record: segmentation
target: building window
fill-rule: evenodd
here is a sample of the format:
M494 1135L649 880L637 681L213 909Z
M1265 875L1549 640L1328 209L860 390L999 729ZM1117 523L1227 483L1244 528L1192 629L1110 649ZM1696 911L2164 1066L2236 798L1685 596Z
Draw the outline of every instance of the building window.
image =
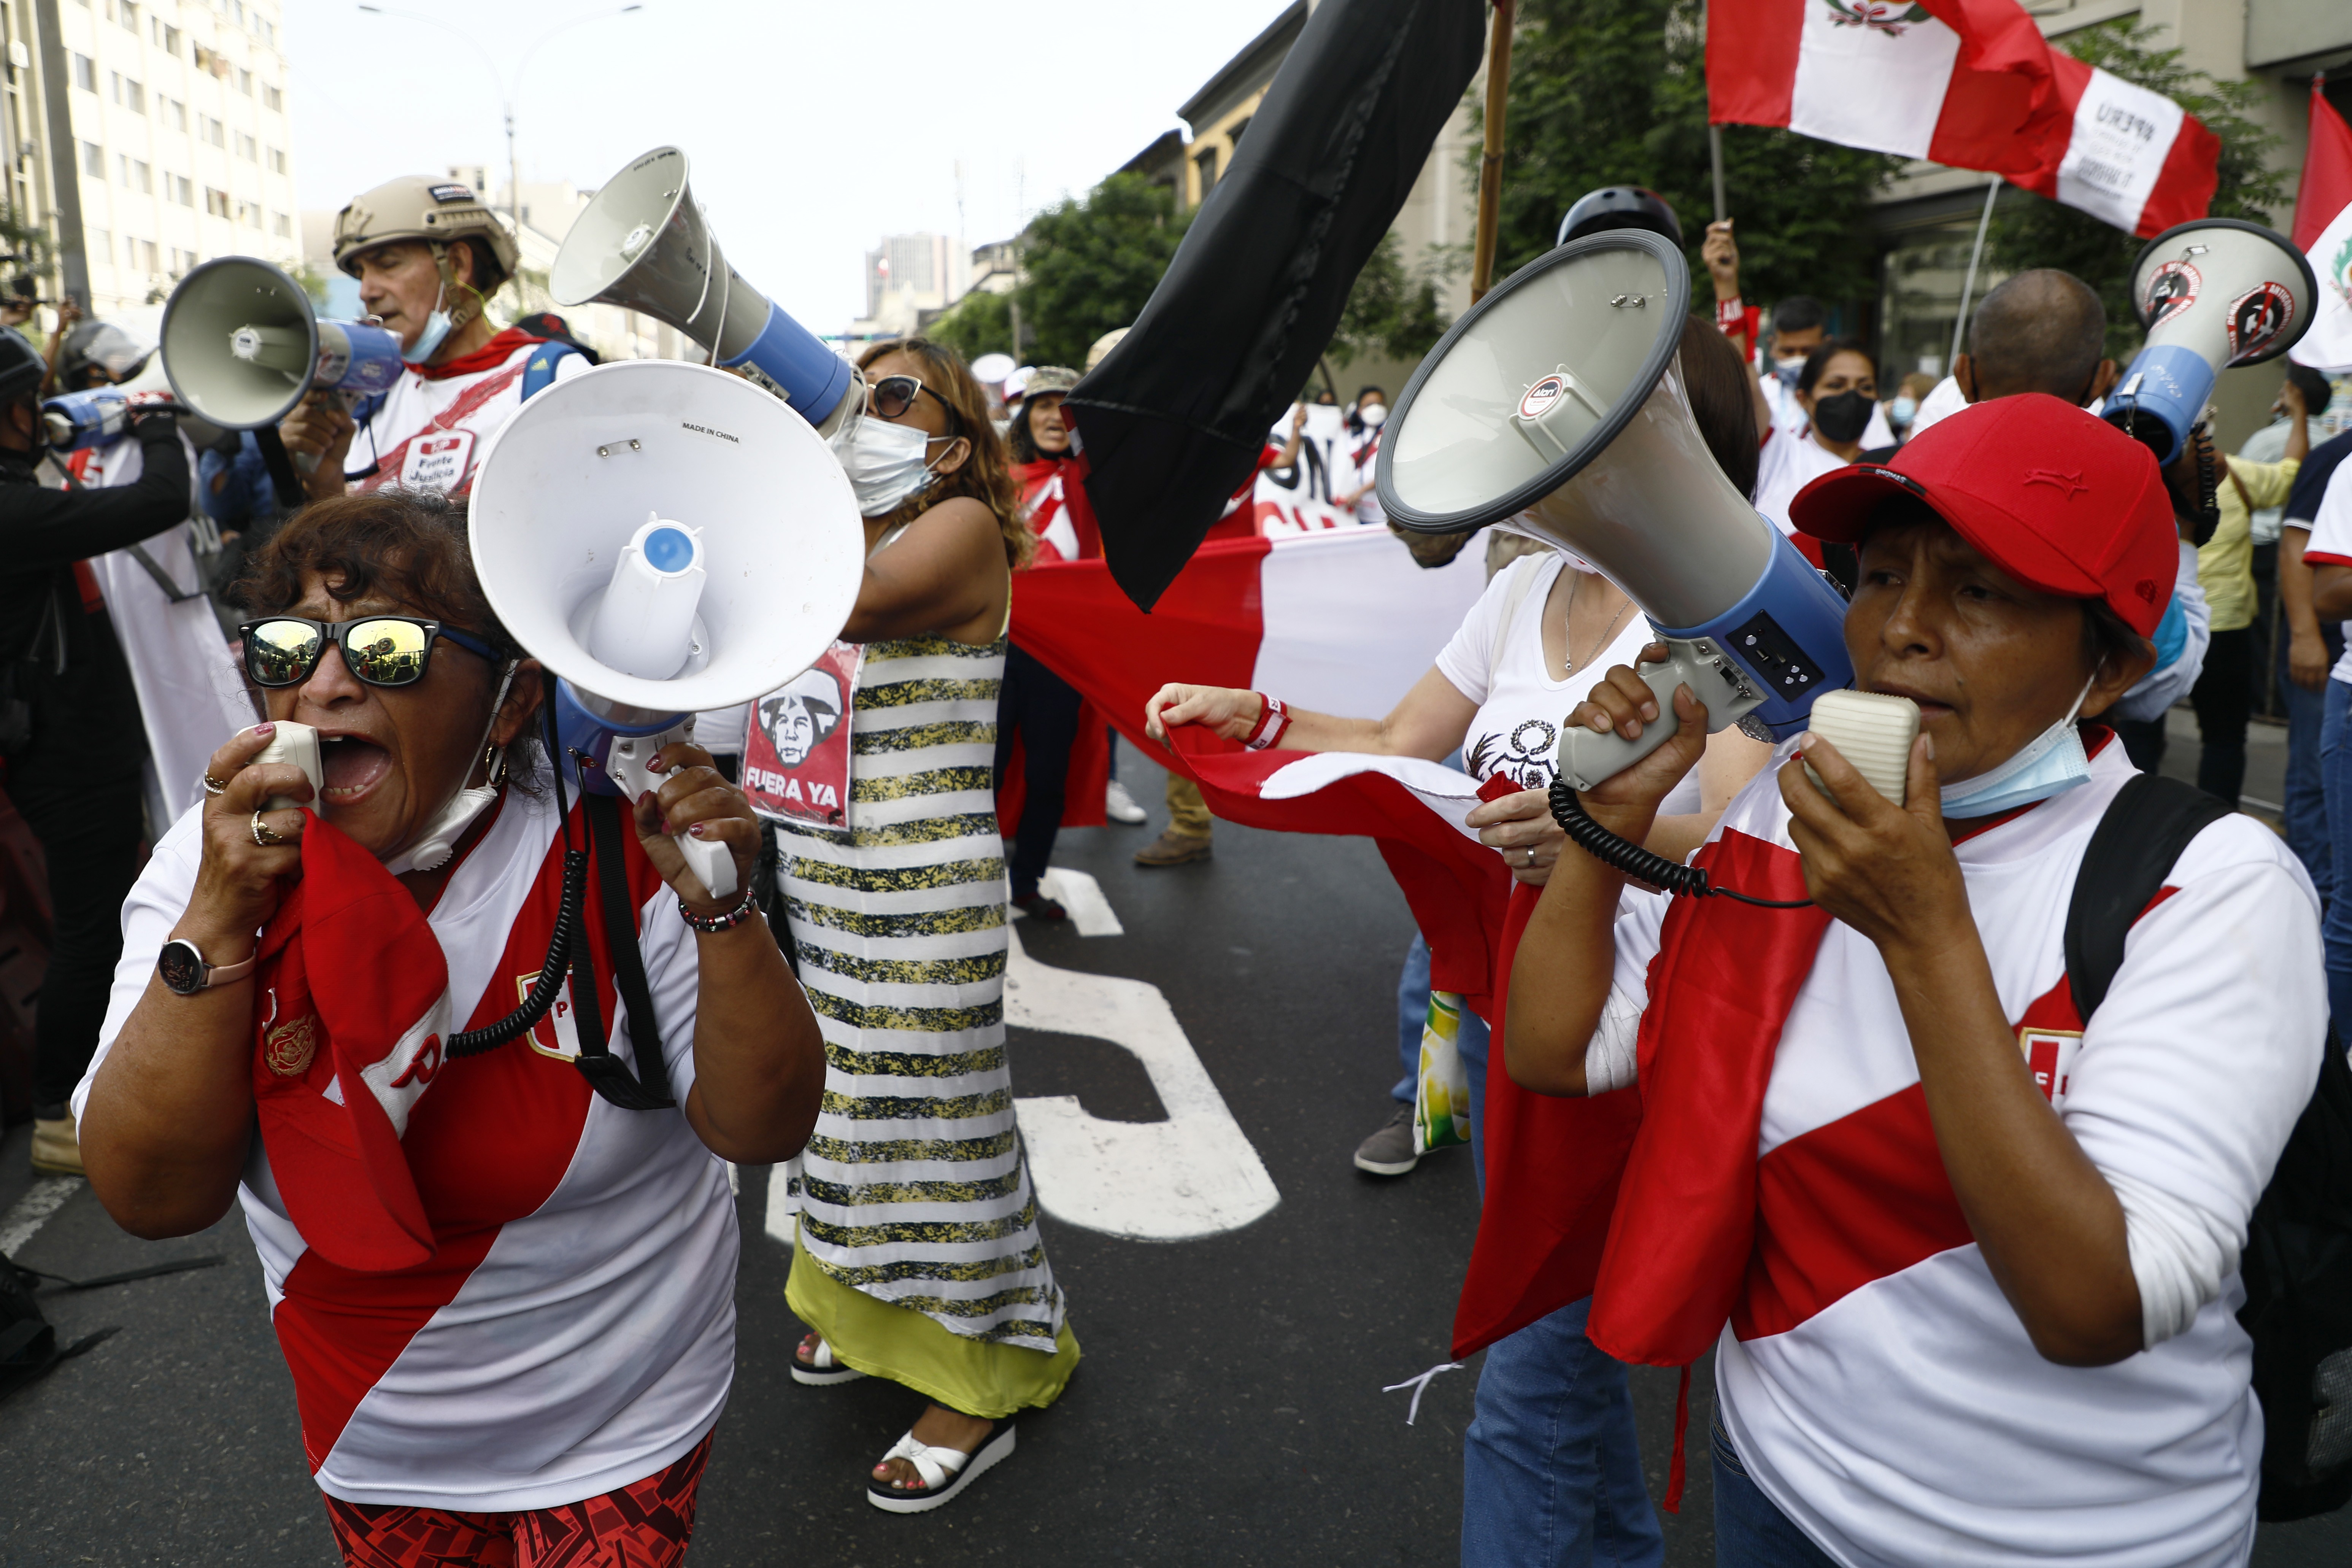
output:
M290 215L277 212L272 218L272 231L277 237L283 239L291 239L293 236L292 220Z
M1204 200L1217 180L1217 149L1212 146L1196 154L1194 161L1198 174L1201 197Z
M258 204L247 202L237 202L236 222L259 231L263 226L263 213Z
M216 147L226 147L226 128L223 121L215 118L202 117L203 140Z
M258 162L258 145L254 136L239 132L236 135L236 153L238 156L247 161Z
M130 0L119 0L117 7L117 19L124 29L135 35L139 30L138 6Z
M158 259L158 248L153 241L133 241L139 247L144 264L144 269L152 274L159 271Z
M107 171L106 159L101 145L86 142L81 143L83 173L88 175L103 179Z
M206 187L205 192L205 210L208 216L223 218L230 217L230 199L227 193L212 187Z
M242 0L226 0L226 9L229 18L234 24L242 26L246 21L246 12Z
M112 263L111 237L110 231L100 228L91 228L87 231L88 240L87 252L100 261L109 265Z
M73 57L73 80L76 87L93 93L97 91L94 60L89 57L77 53Z
M184 176L167 174L165 177L166 190L171 199L183 205L194 208L194 188L191 180Z
M288 163L285 153L281 150L274 147L268 150L268 165L272 174L284 176L288 172Z
M165 51L176 56L181 46L181 31L177 26L158 24L157 41Z
M248 96L252 95L254 88L252 72L248 69L239 68L236 72L236 85L239 91Z
M282 112L283 109L282 94L279 88L271 84L264 84L262 90L262 98L265 107L273 111Z
M131 110L143 115L146 111L146 100L143 86L137 80L124 79L122 83L123 89L123 103Z
M159 101L163 107L163 112L174 131L184 133L189 129L185 104L180 100L159 98Z
M152 195L152 167L147 162L132 159L126 154L120 156L121 183L125 188Z

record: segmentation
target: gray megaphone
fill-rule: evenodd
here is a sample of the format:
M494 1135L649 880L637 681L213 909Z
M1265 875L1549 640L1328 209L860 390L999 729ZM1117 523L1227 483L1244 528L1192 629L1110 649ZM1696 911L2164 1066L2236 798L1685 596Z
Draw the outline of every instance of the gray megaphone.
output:
M738 371L787 403L825 435L863 403L846 395L859 379L854 367L746 281L728 264L688 187L688 158L679 148L665 146L641 155L606 183L574 222L549 273L550 293L562 308L599 301L642 312L675 328L712 353L719 367Z
M400 339L388 330L359 321L320 319L303 288L284 271L261 260L230 256L205 263L191 271L171 294L163 318L159 355L172 389L182 404L212 425L229 430L257 429L278 423L315 387L324 387L354 398L389 390L404 374Z
M1467 310L1417 368L1385 426L1375 478L1390 520L1414 531L1449 534L1498 522L1580 557L1622 589L1650 619L1670 657L1640 671L1658 697L1662 718L1635 741L1563 725L1558 771L1575 789L1587 789L1640 760L1676 731L1671 696L1687 682L1717 731L1736 721L1780 738L1804 728L1815 696L1851 685L1842 597L1720 470L1692 414L1676 358L1690 297L1682 251L1654 232L1622 227L1572 241L1530 262Z
M2161 464L2173 462L2207 405L2221 370L2260 363L2284 353L2302 338L2315 319L2319 291L2310 263L2283 235L2262 226L2235 219L2208 218L2177 226L2150 240L2134 265L2131 300L2147 340L2105 405L2103 417L2151 447Z

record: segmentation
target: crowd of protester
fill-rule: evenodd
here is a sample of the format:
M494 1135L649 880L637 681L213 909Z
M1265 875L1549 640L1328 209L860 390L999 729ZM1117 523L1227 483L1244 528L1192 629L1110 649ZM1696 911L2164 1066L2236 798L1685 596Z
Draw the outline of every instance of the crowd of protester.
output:
M1881 366L1811 297L1747 306L1729 221L1701 241L1717 308L1682 324L1678 364L1694 418L1722 474L1842 588L1858 687L1912 700L1922 717L1901 800L1881 795L1827 742L1706 732L1686 690L1675 739L1581 799L1602 828L1789 908L1668 899L1566 840L1554 757L1566 727L1638 736L1660 704L1633 673L1654 633L1630 597L1589 563L1516 531L1488 536L1486 588L1427 671L1386 717L1326 714L1171 676L1140 717L1150 740L1192 724L1249 745L1433 760L1487 785L1467 822L1509 873L1517 925L1495 974L1496 1016L1462 1017L1471 1164L1481 1194L1527 1174L1490 1157L1486 1111L1497 1088L1582 1101L1640 1086L1643 1135L1615 1167L1591 1150L1600 1283L1487 1349L1463 1448L1465 1565L1661 1561L1626 1367L1717 1353L1712 1454L1720 1563L2242 1563L2252 1539L2264 1434L2236 1308L2250 1217L2312 1091L2334 1003L2352 1005L2352 909L2332 897L2352 822L2352 429L2314 444L2312 420L2343 394L2300 366L2283 373L2271 423L2229 457L2202 426L2169 467L2096 416L2118 380L2097 291L2060 270L2020 270L1984 295L1948 377ZM865 353L866 418L909 460L852 472L868 552L854 613L851 790L885 808L847 828L761 825L721 758L681 744L616 837L611 897L683 916L612 925L581 1017L614 1019L659 1119L609 1114L557 1049L450 1057L401 1150L414 1214L388 1196L381 1152L306 1163L333 1094L296 1095L354 1023L283 1012L333 984L335 879L394 881L415 904L376 947L439 950L479 1029L505 970L546 952L566 797L540 732L541 670L492 613L465 547L462 508L343 466L405 440L395 414L307 405L283 436L320 459L288 512L250 434L186 450L167 410L134 422L147 472L134 486L73 495L41 470L40 396L131 380L147 354L122 329L59 313L47 353L0 330L0 478L12 540L6 791L48 852L57 933L40 1017L35 1166L81 1174L134 1235L184 1236L242 1205L268 1274L318 1479L349 1563L426 1531L486 1552L530 1531L603 1530L616 1560L677 1562L733 1365L733 1215L721 1163L795 1161L792 1377L809 1386L881 1377L924 1401L864 1482L879 1509L935 1509L1013 1452L1016 1415L1054 1404L1081 1359L1014 1121L1002 1002L1009 914L1067 919L1047 879L1084 752L1119 745L1070 681L1008 637L1020 574L1103 556L1065 403L1085 372L1045 363L983 385L951 348L914 336ZM181 523L191 496L225 542L214 565L264 718L213 754L200 806L168 825L90 785L89 736L140 731L114 634L75 563ZM339 259L416 355L417 397L570 342L556 318L493 331L483 310L514 266L496 245L338 222ZM2180 704L2194 712L2204 795L2097 984L2084 987L2069 899L2110 815L2139 809ZM1259 471L1370 526L1387 391L1321 388L1269 437ZM1353 1165L1394 1179L1426 1158L1413 1118L1439 931L1421 931L1398 975L1398 1079ZM307 778L259 755L285 721L331 730L335 836L305 859ZM1215 829L1201 788L1174 766L1144 868L1207 862ZM2273 705L2287 729L2279 833L2243 814L2250 725ZM1566 216L1561 242L1630 226L1685 240L1663 200L1612 186ZM725 843L754 902L704 897L668 837L686 829ZM414 629L420 650L397 668L339 636L354 619ZM378 1281L403 1279L415 1350L382 1351ZM532 1139L500 1138L495 1105L541 1108ZM1146 819L1112 771L1099 803L1111 822ZM1408 541L1424 565L1450 560L1467 538ZM491 1352L524 1342L547 1352L519 1370ZM529 1256L477 1270L501 1234Z

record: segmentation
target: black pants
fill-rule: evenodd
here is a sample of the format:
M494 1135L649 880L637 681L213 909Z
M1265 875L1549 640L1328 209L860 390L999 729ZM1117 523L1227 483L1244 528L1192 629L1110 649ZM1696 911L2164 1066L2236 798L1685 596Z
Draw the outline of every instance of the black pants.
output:
M2198 719L2202 743L2197 782L2200 788L2235 807L2239 803L2246 764L2246 738L2254 699L2254 631L2252 626L2213 633L2201 672L2191 691L2191 701Z
M128 668L104 616L77 616L79 622L65 674L18 665L16 689L33 703L32 734L25 749L9 756L5 788L44 849L53 911L54 942L37 1006L34 1100L37 1115L59 1116L93 1056L121 948L121 910L139 871L144 831L142 772L146 742Z
M1079 693L1042 663L1015 645L1009 645L1001 691L995 756L996 777L1000 788L1017 731L1024 747L1024 802L1009 862L1012 898L1031 897L1048 864L1065 807L1069 762L1083 700Z

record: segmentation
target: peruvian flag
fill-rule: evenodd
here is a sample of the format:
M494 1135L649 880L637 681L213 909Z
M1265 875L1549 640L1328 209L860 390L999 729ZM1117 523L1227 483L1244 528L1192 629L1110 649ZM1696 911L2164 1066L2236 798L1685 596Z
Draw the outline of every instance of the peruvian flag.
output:
M2050 48L2033 21L2014 0L1741 0L1709 6L1706 54L1711 121L1781 126L1830 142L1985 171L2145 237L2205 214L2217 183L2218 138L2171 100Z
M2292 360L2332 374L2352 372L2352 129L2326 100L2324 73L2314 78L2310 100L2308 149L2298 188L2292 240L2305 254L2319 283L2321 297L2312 328L2290 353Z

